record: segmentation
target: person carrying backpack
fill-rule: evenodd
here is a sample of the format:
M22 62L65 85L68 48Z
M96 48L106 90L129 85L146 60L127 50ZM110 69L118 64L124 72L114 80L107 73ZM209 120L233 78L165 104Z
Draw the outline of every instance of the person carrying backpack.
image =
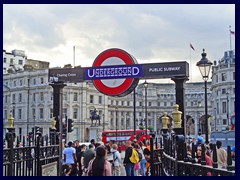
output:
M113 144L112 146L113 162L113 175L116 176L122 176L120 175L121 173L120 169L121 165L121 157L119 151L117 150L118 148L117 144Z
M134 176L134 165L136 165L132 162L131 162L130 158L131 158L133 153L133 149L131 145L131 141L126 141L125 146L126 147L125 150L125 155L123 163L124 167L125 165L126 176Z

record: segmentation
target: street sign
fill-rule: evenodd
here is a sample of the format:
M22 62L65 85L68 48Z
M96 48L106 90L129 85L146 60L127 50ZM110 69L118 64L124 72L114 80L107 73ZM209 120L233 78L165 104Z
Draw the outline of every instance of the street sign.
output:
M139 79L149 79L172 78L176 78L189 77L189 64L185 61L170 62L160 63L138 64L135 58L124 50L116 48L112 48L104 51L97 56L93 63L92 67L58 68L53 68L49 69L49 83L75 83L87 81L92 81L97 90L102 93L109 96L116 96L121 97L126 95L132 92L138 84Z
M102 93L111 96L116 96L121 97L126 95L132 92L132 91L137 85L139 81L139 76L142 76L142 72L141 67L136 65L137 63L136 59L125 51L117 48L112 48L114 49L109 49L104 51L98 55L93 64L93 68L85 68L85 79L93 78L93 83L96 88Z
M49 70L48 79L50 83L59 82L69 82L73 83L82 82L84 81L83 76L84 71L83 68L79 67L75 67L77 68L50 68Z

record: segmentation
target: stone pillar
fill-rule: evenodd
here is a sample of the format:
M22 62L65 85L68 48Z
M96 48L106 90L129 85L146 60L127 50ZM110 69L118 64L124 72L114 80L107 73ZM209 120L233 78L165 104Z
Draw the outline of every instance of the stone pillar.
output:
M101 126L97 126L95 127L91 126L90 128L89 126L89 140L93 139L97 140L95 141L97 142L101 141L102 127Z
M175 77L171 79L175 82L175 88L176 100L176 104L180 105L179 106L179 109L182 113L182 117L183 119L181 127L185 128L184 129L183 135L185 136L186 132L185 133L186 129L186 125L185 108L185 90L184 85L187 80L189 80L188 77Z

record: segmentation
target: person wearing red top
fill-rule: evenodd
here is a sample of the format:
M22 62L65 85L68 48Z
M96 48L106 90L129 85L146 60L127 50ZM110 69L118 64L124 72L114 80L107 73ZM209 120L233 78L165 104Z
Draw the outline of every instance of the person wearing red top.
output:
M206 165L213 167L213 162L210 156L207 155L207 148L205 148L205 157ZM197 163L201 163L201 157L202 151L201 146L200 144L197 148L197 160L198 158ZM209 172L208 171L207 176L211 176L211 172Z

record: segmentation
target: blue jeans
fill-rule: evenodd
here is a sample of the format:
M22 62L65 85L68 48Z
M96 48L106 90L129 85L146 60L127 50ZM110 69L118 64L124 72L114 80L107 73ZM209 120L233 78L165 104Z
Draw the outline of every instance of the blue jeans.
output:
M126 176L134 176L134 164L130 163L126 164L125 168L126 174Z
M146 176L146 163L147 163L146 159L142 159L140 162L140 167L142 172L142 176Z

